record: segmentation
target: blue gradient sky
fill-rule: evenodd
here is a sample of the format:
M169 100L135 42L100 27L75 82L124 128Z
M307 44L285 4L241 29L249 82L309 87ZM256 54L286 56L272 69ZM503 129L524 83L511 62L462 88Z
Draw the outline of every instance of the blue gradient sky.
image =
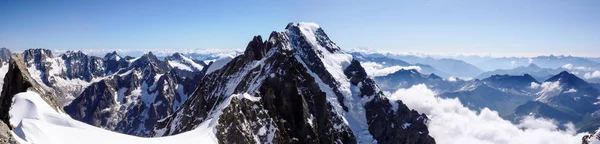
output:
M363 47L379 50L391 50L405 52L416 52L442 54L489 54L499 56L524 56L558 54L600 57L600 0L555 0L533 1L526 0L508 1L447 1L443 0L407 1L329 1L323 2L314 0L296 1L269 1L257 0L227 1L179 1L127 0L123 1L111 0L80 0L74 1L36 0L0 0L0 46L19 51L27 48L38 47L60 50L71 49L83 50L88 49L205 49L215 48L224 49L244 48L254 35L268 35L272 31L280 31L290 22L306 21L318 23L336 43L344 49Z

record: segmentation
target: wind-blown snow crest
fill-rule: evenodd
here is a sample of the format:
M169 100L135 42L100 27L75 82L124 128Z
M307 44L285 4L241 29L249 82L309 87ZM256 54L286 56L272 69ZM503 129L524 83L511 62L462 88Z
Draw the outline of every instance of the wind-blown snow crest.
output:
M20 143L51 144L78 144L82 143L93 144L118 143L137 144L153 144L176 143L217 143L217 139L214 134L214 127L217 121L216 119L208 119L202 123L194 130L176 135L167 137L149 138L145 138L127 135L114 132L95 127L72 119L67 115L56 112L36 93L32 92L24 92L16 95L13 99L14 102L10 111L11 117L10 122L18 125L12 133ZM226 107L230 102L225 102L219 108Z
M501 118L496 111L485 108L479 111L473 111L464 106L458 99L446 99L437 97L435 93L427 88L425 84L419 84L407 89L400 89L388 97L391 100L401 100L409 107L426 114L430 119L428 125L431 136L435 138L437 142L441 142L451 144L470 143L487 144L513 144L517 143L540 144L556 144L581 143L581 138L587 133L576 133L573 123L565 125L566 130L559 130L557 124L552 120L527 117L521 120L517 125Z

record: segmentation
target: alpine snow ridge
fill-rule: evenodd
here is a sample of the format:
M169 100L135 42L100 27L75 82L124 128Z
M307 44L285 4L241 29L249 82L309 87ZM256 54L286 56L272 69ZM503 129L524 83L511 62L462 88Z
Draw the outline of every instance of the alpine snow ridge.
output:
M177 134L200 127L211 129L220 143L389 143L436 143L428 133L426 124L428 117L408 108L400 101L396 101L397 106L393 106L372 79L368 77L361 65L349 54L344 53L336 44L332 42L318 25L313 23L289 23L283 32L272 32L269 38L265 41L259 36L254 37L242 55L237 56L221 68L207 74L201 81L198 88L178 110L158 122L156 127L151 133L155 136L164 136Z

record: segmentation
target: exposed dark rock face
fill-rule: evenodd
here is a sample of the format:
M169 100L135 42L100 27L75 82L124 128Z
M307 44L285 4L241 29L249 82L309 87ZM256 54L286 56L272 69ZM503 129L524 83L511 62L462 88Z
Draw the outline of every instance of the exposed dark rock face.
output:
M39 76L42 82L46 85L51 85L49 81L50 77L49 71L52 69L51 64L52 66L52 62L48 59L54 58L54 56L51 51L52 50L44 49L28 49L22 53L23 58L25 63L27 67L32 67L40 71L41 72Z
M166 61L181 59L182 58L169 57L164 61L158 59L152 53L148 53L134 61L131 62L131 65L119 70L113 75L109 76L98 82L91 83L71 104L65 107L66 112L74 119L96 126L122 133L145 137L150 136L149 131L154 129L155 124L158 120L166 117L178 109L197 86L203 75L203 71L189 71L173 68ZM112 53L105 56L105 60L114 60L125 61L117 57L116 53Z
M343 53L327 36L321 28L306 27L290 23L284 32L273 32L267 41L263 42L260 36L254 37L243 54L235 58L222 68L206 75L190 98L173 114L158 122L156 129L151 133L156 136L172 135L192 130L202 125L214 128L216 137L220 143L357 143L366 142L393 143L436 143L428 134L426 125L427 117L409 109L398 100L398 107L394 108L372 79L368 77L358 61L352 59L351 55ZM336 60L330 56L335 56L343 59L339 69Z
M109 75L115 73L116 73L121 69L127 67L128 67L129 64L126 59L122 58L118 55L116 51L111 52L113 53L108 53L102 58L104 62L104 71L105 75Z
M85 54L80 51L68 51L60 56L66 68L65 77L68 79L81 79L88 82L92 81L93 78L104 76L103 59L98 57L89 56Z

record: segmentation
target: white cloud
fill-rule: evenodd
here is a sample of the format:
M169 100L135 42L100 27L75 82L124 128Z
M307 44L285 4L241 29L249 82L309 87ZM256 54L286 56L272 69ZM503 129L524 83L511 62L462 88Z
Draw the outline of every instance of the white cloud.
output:
M456 82L457 80L457 78L453 76L452 76L448 78L448 81L452 82Z
M385 76L398 71L402 69L408 70L410 69L414 69L418 71L419 71L422 69L418 66L409 66L405 67L401 66L396 66L386 67L380 64L373 62L363 62L361 64L369 76L373 77L380 76Z
M576 67L573 69L580 70L591 70L591 68L584 67L580 66L582 67Z
M392 100L401 100L410 108L426 114L430 119L428 125L430 134L435 138L438 143L453 144L465 143L494 144L528 143L537 144L552 144L581 143L581 137L587 133L576 133L573 124L566 125L567 130L560 130L554 121L546 119L538 119L531 117L525 117L519 124L515 124L501 118L496 111L485 108L477 112L464 107L458 99L445 99L436 97L434 92L430 90L424 85L420 84L407 89L400 89L388 97Z
M570 64L566 64L562 66L562 68L567 69L572 69L573 67L573 65L569 63Z
M539 88L540 86L541 85L535 82L531 82L530 88L535 89Z
M589 79L600 78L600 71L596 71L592 72L589 72L584 74L584 78L587 79Z
M577 90L573 88L572 88L568 90L563 92L564 93L573 93L577 92Z

